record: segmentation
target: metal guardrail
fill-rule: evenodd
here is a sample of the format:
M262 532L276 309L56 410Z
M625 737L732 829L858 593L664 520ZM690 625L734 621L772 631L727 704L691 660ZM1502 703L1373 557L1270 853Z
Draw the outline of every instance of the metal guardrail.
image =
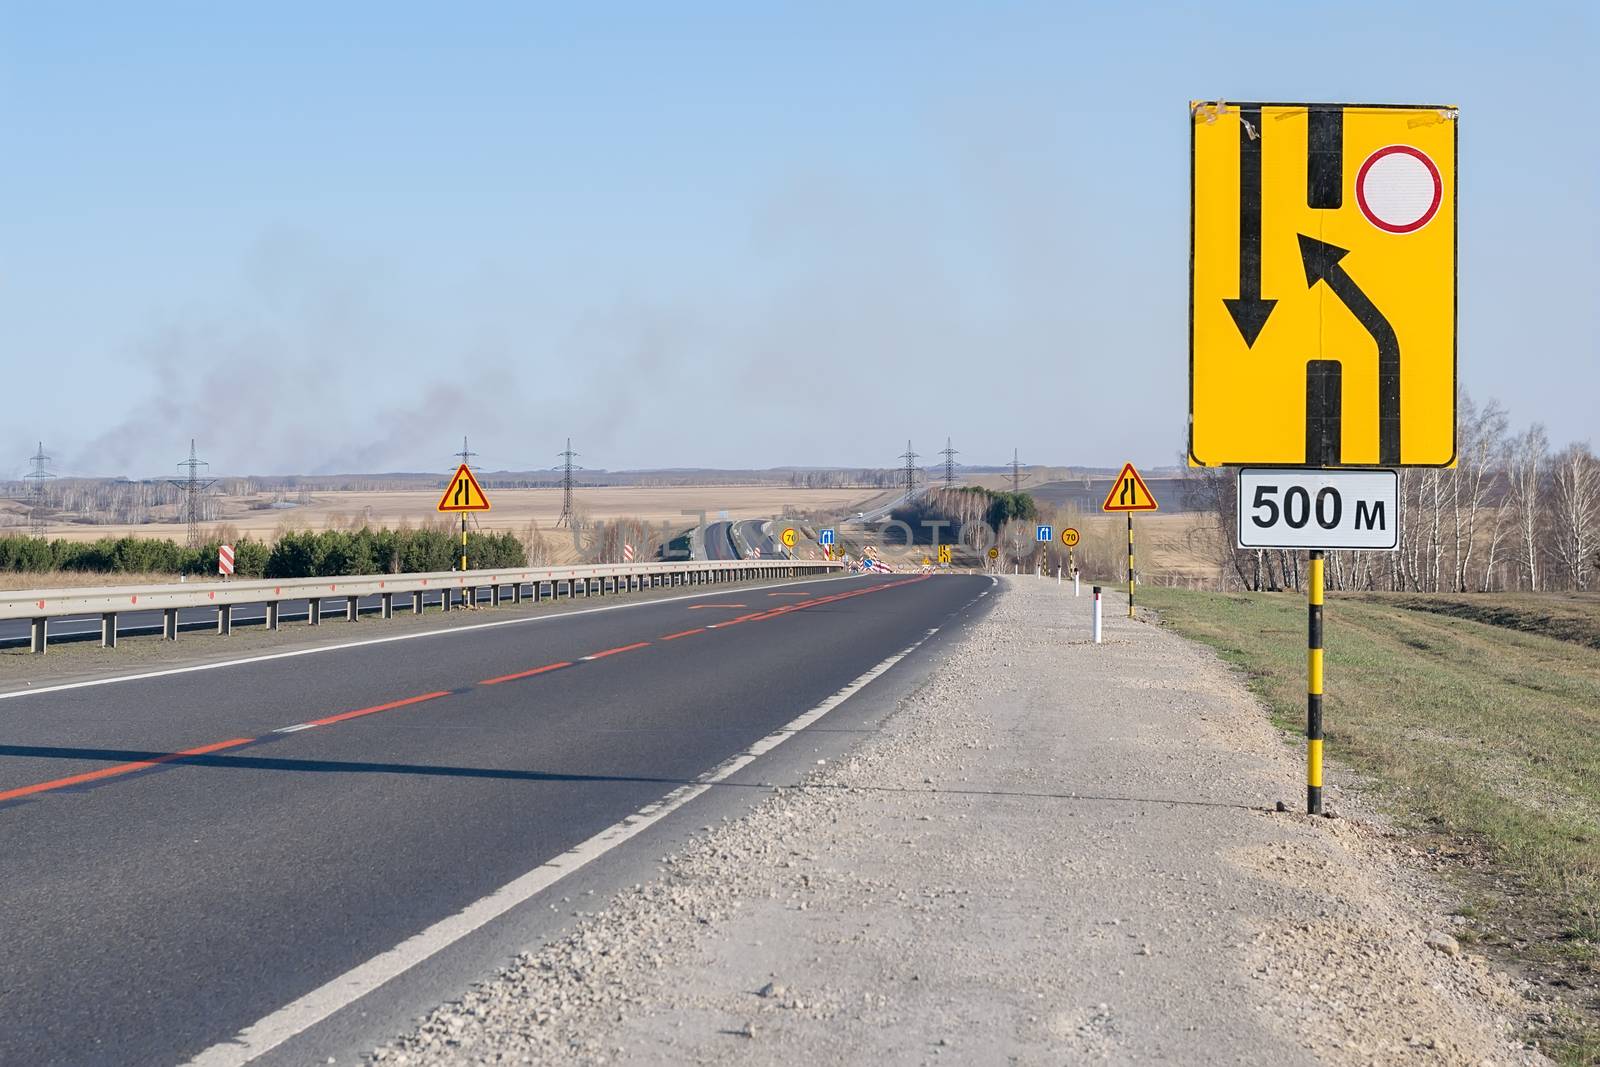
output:
M383 575L174 583L165 585L0 592L0 620L30 619L32 651L41 655L47 650L50 618L101 615L101 645L116 647L119 613L161 611L163 638L176 641L180 609L216 608L218 634L232 633L233 607L266 604L266 628L279 629L281 601L309 601L308 623L320 624L324 599L346 600L348 619L357 618L361 598L380 597L380 617L393 617L395 595L411 596L411 612L421 614L427 594L442 592L442 609L448 611L459 593L460 605L477 604L483 591L488 591L490 604L498 606L508 593L513 603L522 603L525 589L534 602L543 598L546 585L551 599L584 595L626 592L663 586L698 585L776 577L794 577L843 569L837 561L763 560L658 562Z

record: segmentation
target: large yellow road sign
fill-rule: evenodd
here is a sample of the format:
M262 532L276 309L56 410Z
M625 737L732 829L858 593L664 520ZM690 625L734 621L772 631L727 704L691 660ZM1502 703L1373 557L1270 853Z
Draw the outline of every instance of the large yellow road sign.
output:
M1456 110L1452 106L1192 103L1192 233L1190 459L1192 465L1451 466L1455 455Z

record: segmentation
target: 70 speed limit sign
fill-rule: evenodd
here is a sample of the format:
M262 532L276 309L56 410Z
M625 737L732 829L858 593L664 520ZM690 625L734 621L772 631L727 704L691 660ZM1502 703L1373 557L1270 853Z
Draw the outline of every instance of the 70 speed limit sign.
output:
M1378 470L1241 467L1238 488L1238 543L1241 548L1392 550L1398 547L1398 476L1396 470Z

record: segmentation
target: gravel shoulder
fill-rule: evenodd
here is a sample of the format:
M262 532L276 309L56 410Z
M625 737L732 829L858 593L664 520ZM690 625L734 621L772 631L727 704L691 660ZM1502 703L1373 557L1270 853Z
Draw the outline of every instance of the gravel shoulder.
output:
M1189 1063L1546 1063L1520 1036L1529 1007L1513 981L1455 943L1441 890L1409 859L1407 843L1348 790L1332 790L1336 820L1273 812L1275 802L1302 803L1300 760L1235 677L1208 651L1148 624L1127 620L1109 596L1105 645L1087 643L1088 601L1045 579L1005 578L996 606L948 646L944 663L851 753L769 793L743 817L708 827L658 865L656 877L598 904L588 898L565 939L526 952L371 1056L385 1063L1041 1063L1159 1059Z

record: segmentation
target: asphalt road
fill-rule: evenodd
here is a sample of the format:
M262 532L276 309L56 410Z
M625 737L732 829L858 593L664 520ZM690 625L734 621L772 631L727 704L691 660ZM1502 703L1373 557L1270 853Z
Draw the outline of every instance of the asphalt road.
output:
M23 693L0 702L0 1064L181 1063L494 892L747 749L940 626L954 628L991 583L979 577L914 578L890 575L727 591L251 662L191 672Z
M705 526L704 539L706 555L709 560L738 560L740 556L732 541L732 522L724 520L709 523Z

